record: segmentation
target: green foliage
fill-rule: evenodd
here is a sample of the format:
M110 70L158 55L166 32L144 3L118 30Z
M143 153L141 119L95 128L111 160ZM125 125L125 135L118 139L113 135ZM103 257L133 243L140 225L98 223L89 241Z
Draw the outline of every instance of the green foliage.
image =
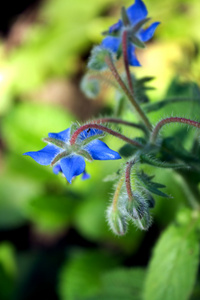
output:
M146 279L144 294L144 300L150 300L152 299L157 300L181 300L188 300L194 285L197 271L199 256L199 242L196 230L197 222L199 217L193 217L189 212L190 216L188 221L188 217L184 218L184 223L179 223L171 226L163 233L154 250L153 256L151 260Z
M0 244L0 299L5 300L10 300L13 295L14 290L15 286L15 281L17 273L17 269L15 257L15 252L13 247L10 243L6 242L4 242Z
M101 277L104 272L112 268L117 265L118 259L108 254L101 251L89 250L85 252L74 250L70 262L67 261L63 266L61 271L60 276L59 292L61 300L79 300L86 299L91 296L95 295L101 288Z
M144 187L146 189L150 192L154 194L158 195L162 197L166 197L168 198L169 196L161 191L160 192L160 188L162 188L166 187L165 185L151 181L154 176L149 176L142 171L141 172L137 172L137 177L140 182Z
M131 269L123 268L118 268L120 269L115 269L111 271L108 271L104 273L101 279L102 282L101 291L99 295L87 298L87 300L122 300L120 299L129 300L142 300L142 291L144 283L146 273L144 269L140 268L129 268Z

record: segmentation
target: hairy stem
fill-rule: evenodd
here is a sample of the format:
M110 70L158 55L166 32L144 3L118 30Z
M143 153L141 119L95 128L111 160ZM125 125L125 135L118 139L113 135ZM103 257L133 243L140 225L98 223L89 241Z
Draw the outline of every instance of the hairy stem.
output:
M152 126L149 120L143 111L140 106L134 98L133 96L121 78L115 66L111 57L112 56L107 56L105 61L106 61L107 64L114 77L125 94L134 107L140 117L145 124L148 130L151 130Z
M143 125L132 122L130 122L116 118L112 118L108 117L106 118L102 118L94 120L91 121L91 124L95 124L108 123L112 123L121 124L123 125L135 127L135 128L140 129L144 131L146 134L146 129Z
M132 201L133 195L131 185L131 169L132 167L135 163L135 161L133 160L129 162L128 161L125 173L125 177L126 189L129 200L130 201Z
M155 143L158 135L162 127L167 124L172 123L181 123L185 124L198 128L200 128L200 123L189 119L177 117L171 117L164 119L157 123L157 124L152 132L150 139L150 141L153 145Z
M131 144L136 147L140 148L144 147L139 143L140 142L134 141L119 133L113 130L101 125L97 124L88 123L88 124L82 126L75 131L71 137L70 142L71 145L75 144L76 141L79 135L79 134L85 130L90 129L92 128L101 130L110 134L130 144Z
M120 193L122 187L124 182L124 176L122 176L118 183L113 197L113 201L112 203L113 207L113 211L116 211L117 210L117 206Z
M123 57L125 70L127 78L128 85L130 90L132 94L133 95L134 95L134 91L133 86L131 75L129 67L128 59L127 46L128 37L127 35L127 31L124 31L122 35L122 45Z

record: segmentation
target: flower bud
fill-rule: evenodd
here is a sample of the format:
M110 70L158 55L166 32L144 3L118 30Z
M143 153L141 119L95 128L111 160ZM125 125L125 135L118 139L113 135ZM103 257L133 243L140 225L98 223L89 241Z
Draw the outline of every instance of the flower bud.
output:
M87 75L85 76L84 76L81 82L81 89L82 91L88 98L93 99L97 97L100 92L100 84L98 80L92 77L92 75Z
M116 235L124 235L127 231L127 215L118 209L114 210L113 207L113 205L112 205L108 207L107 212L107 219L111 229Z
M108 69L108 67L106 63L106 57L110 56L111 55L110 51L106 49L102 46L95 46L92 50L90 59L89 60L88 64L88 68L97 71L103 71Z

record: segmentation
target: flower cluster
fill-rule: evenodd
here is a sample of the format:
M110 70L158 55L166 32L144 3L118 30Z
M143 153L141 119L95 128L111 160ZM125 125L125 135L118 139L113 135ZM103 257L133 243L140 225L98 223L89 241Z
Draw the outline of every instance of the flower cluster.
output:
M136 56L135 51L135 47L144 47L143 43L148 41L152 38L155 31L160 22L155 22L151 24L148 28L144 29L141 27L150 19L146 19L148 12L145 5L141 0L135 0L135 3L129 7L126 11L124 9L122 12L122 18L115 24L111 26L107 32L108 36L102 40L102 46L111 51L120 55L122 50L121 49L123 41L122 40L124 32L128 33L127 34L127 50L126 48L128 60L129 65L134 66L141 66Z
M70 184L73 178L82 174L82 179L90 178L86 171L86 161L101 160L116 160L124 157L125 162L114 175L110 175L110 179L115 182L115 191L112 198L112 202L107 211L108 222L113 232L119 235L125 234L129 220L142 230L147 230L151 224L151 216L150 211L155 205L154 195L162 197L170 197L161 190L166 186L152 180L154 176L149 175L144 172L142 165L146 164L160 168L180 169L190 166L193 172L191 177L187 169L180 173L187 182L187 186L196 188L195 195L198 190L191 178L197 178L196 185L200 183L200 159L194 155L197 151L188 152L182 147L176 147L176 136L166 139L158 138L161 130L168 123L183 123L200 129L200 123L189 119L178 117L169 117L160 121L154 127L147 115L150 110L158 110L173 101L172 99L146 105L140 101L141 96L148 102L149 98L145 97L146 89L144 83L152 79L152 77L146 77L136 80L135 76L131 73L130 66L140 66L135 53L136 47L145 47L144 43L151 39L160 22L155 22L145 29L143 27L149 20L147 16L148 12L142 0L136 0L128 9L122 8L121 19L115 24L111 26L105 34L107 35L99 46L93 48L88 65L89 71L82 84L82 88L91 98L99 93L101 80L105 83L106 77L101 73L109 68L113 76L108 82L118 90L120 90L120 99L115 108L115 116L105 117L92 121L81 126L74 124L69 128L58 133L49 133L44 141L48 143L42 150L23 153L42 165L52 165L54 174L62 173ZM117 152L111 149L101 140L105 132L122 140L127 143ZM120 119L125 108L124 102L129 100L139 120L135 123ZM131 134L135 132L134 129L141 130L141 135L137 137L123 135L120 126L132 126ZM123 56L125 74L121 75L118 71L116 61L121 56ZM117 130L112 130L109 123L117 123ZM199 209L198 201L190 201L194 207ZM194 141L193 149L197 146ZM138 97L138 89L140 94Z

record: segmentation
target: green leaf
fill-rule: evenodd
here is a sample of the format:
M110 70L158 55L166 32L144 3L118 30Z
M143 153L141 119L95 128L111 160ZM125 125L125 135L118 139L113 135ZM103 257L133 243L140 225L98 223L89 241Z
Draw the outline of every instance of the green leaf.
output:
M70 260L66 262L61 271L60 276L60 282L58 288L61 300L71 300L88 299L85 297L89 297L94 295L100 291L101 283L101 277L102 273L117 265L117 259L112 256L100 251L96 251L92 250L85 252L79 251L75 250L77 251L73 251L73 255Z
M182 300L187 300L191 294L195 281L198 266L199 252L199 242L195 230L194 222L190 217L190 222L186 224L172 225L163 233L154 250L153 257L151 260L146 280L144 292L144 300Z
M102 277L102 291L99 296L94 296L91 298L87 298L87 300L134 300L142 300L142 293L145 277L145 270L141 268L130 269L120 268L121 269L117 269L110 271L106 272Z
M6 242L4 242L0 244L0 299L4 300L8 300L13 299L13 293L15 285L15 281L17 273L17 268L15 256L15 252L12 245Z
M158 189L166 187L165 186L165 185L159 183L153 182L151 179L155 176L149 176L142 171L140 173L139 170L136 174L138 179L143 186L149 191L159 196L169 198L169 196Z

